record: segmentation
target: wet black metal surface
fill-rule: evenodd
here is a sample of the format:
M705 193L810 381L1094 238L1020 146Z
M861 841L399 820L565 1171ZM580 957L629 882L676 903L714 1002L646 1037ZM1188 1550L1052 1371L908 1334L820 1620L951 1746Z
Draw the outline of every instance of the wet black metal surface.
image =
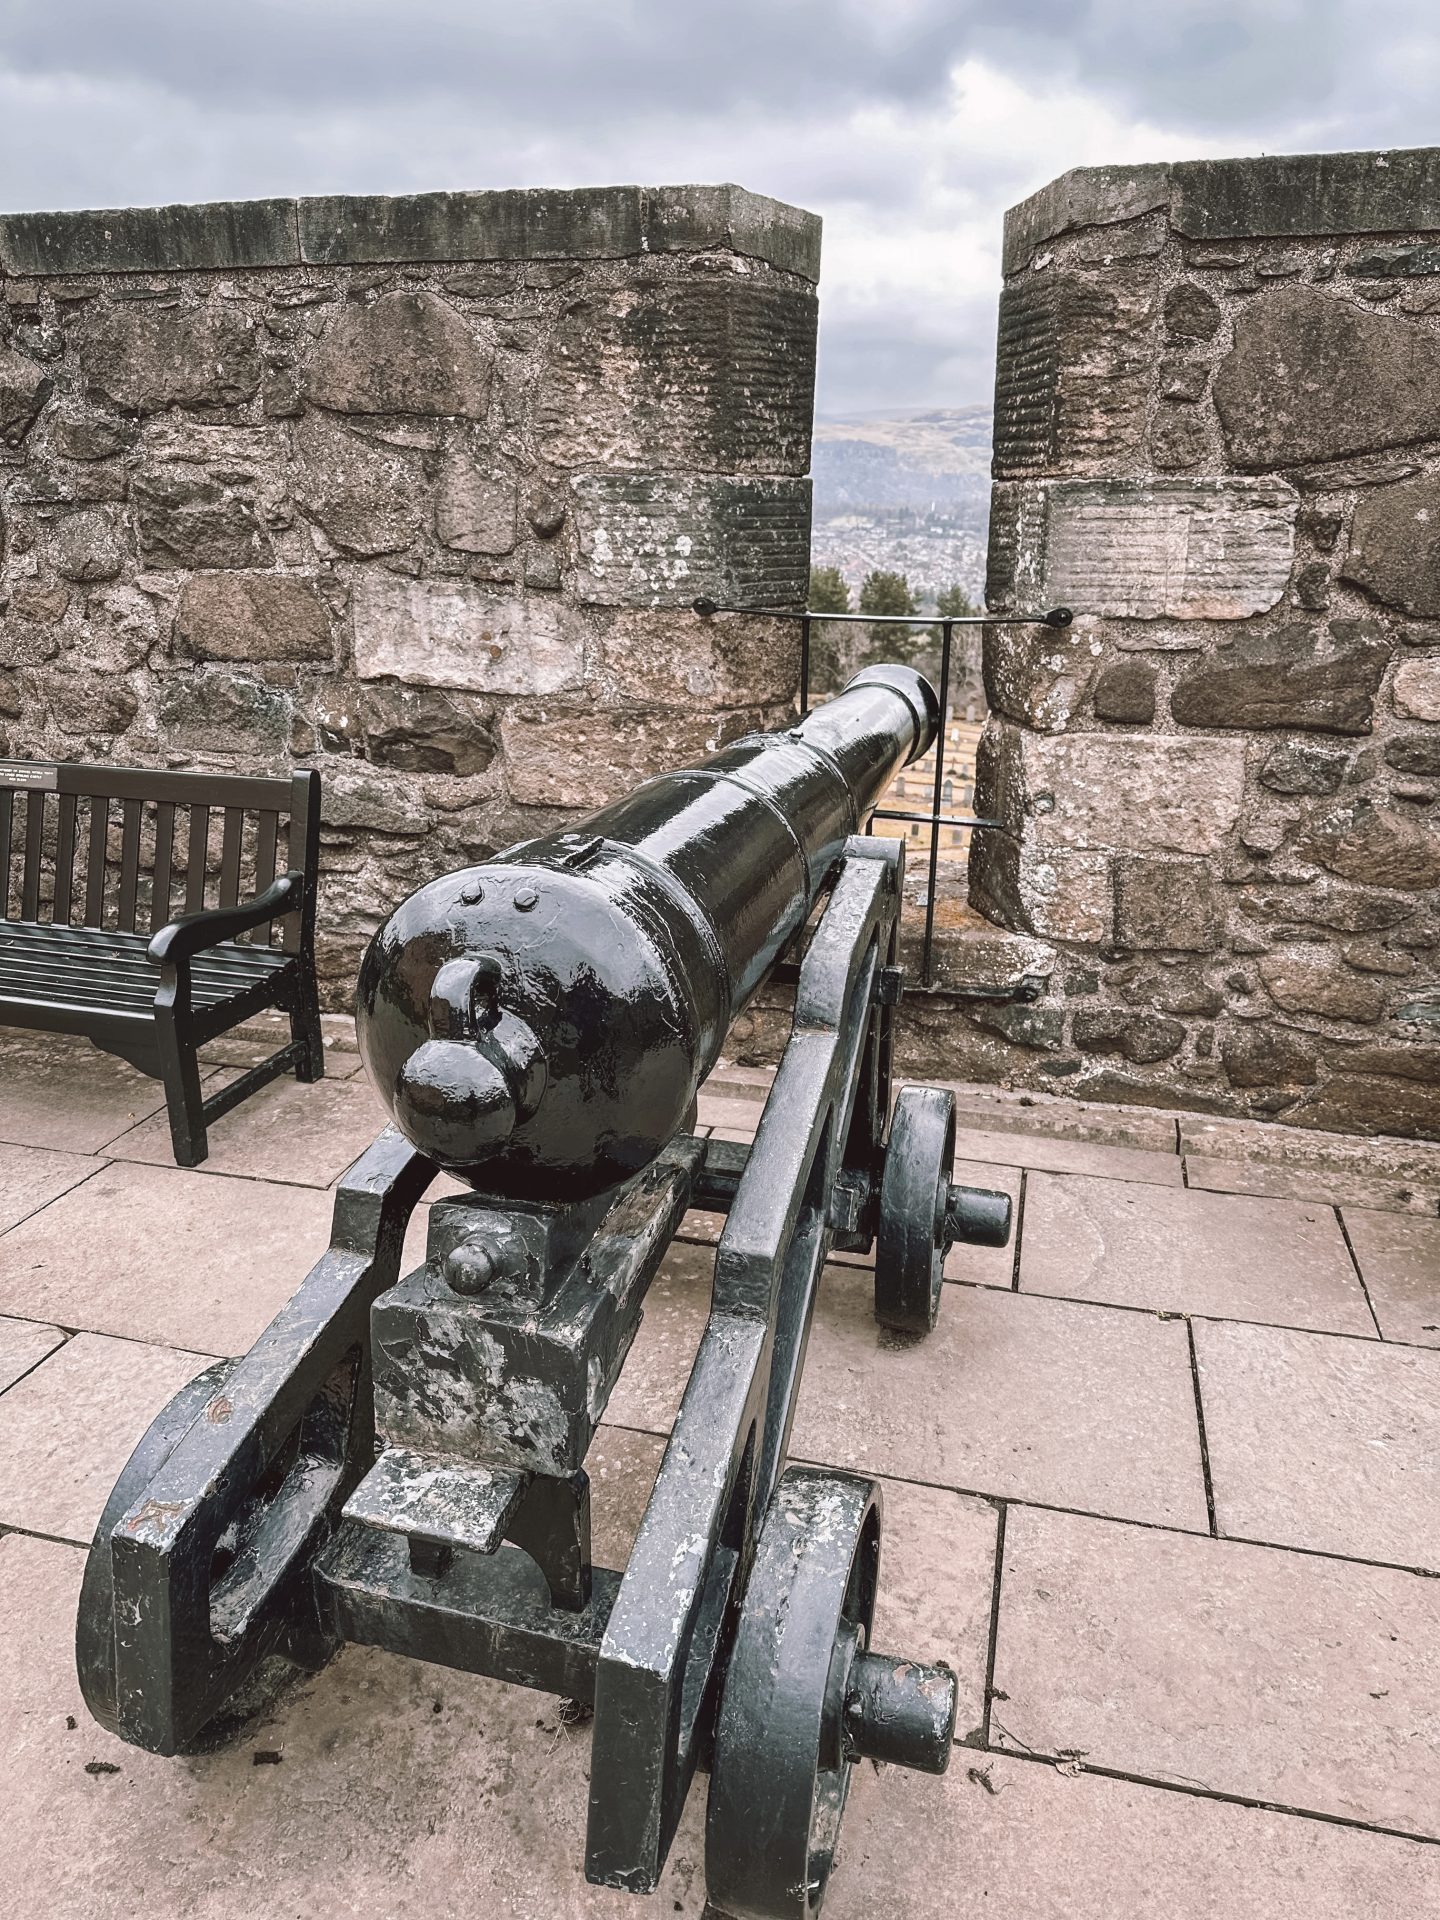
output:
M899 768L929 748L938 717L933 694L919 674L897 667L870 669L834 700L782 735L751 735L694 770L661 776L571 831L524 844L493 861L431 883L402 904L378 932L361 966L356 1022L370 1078L402 1131L426 1155L497 1196L540 1201L602 1192L646 1165L674 1134L736 1015L808 916L842 851Z
M714 1911L754 1920L806 1920L823 1898L851 1766L862 1755L937 1771L949 1760L954 1676L875 1653L867 1644L879 1566L880 1504L869 1481L785 1465L819 1278L831 1247L881 1248L914 1324L928 1325L939 1302L939 1263L956 1237L994 1244L1008 1229L1008 1201L950 1185L954 1102L937 1090L903 1094L891 1122L891 1024L902 983L896 957L904 844L853 832L894 766L930 737L934 706L901 670L880 670L789 734L741 744L706 768L653 783L573 837L557 836L414 896L373 951L367 1047L427 1154L389 1128L340 1185L331 1246L249 1354L186 1388L157 1421L118 1484L90 1552L76 1640L83 1687L95 1716L137 1745L177 1753L254 1708L281 1662L318 1668L348 1639L565 1695L595 1708L585 1868L591 1880L639 1892L655 1888L696 1768L714 1766L707 1857ZM709 1320L631 1557L623 1573L591 1565L589 1483L582 1464L666 1249L691 1205L724 1213ZM752 1146L697 1138L680 1129L728 1021L825 894L797 972L794 1027ZM425 1263L400 1278L404 1228L443 1153L492 1184L432 1207Z

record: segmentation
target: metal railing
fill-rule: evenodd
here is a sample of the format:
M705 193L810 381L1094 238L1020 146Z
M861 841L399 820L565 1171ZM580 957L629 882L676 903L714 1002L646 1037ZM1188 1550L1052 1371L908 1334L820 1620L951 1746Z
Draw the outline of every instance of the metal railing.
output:
M936 737L931 807L924 812L877 808L870 819L929 827L927 890L921 960L921 987L934 989L934 930L941 830L946 827L969 829L1000 826L1000 821L977 815L953 815L943 812L946 733L948 726L954 630L959 627L1014 625L1042 625L1053 628L1069 627L1073 617L1070 608L1058 607L1041 614L1023 615L906 616L790 610L748 606L723 606L705 597L693 601L693 610L703 616L724 612L800 622L800 717L809 712L811 704L812 631L815 623L858 624L872 627L888 625L913 629L940 629L941 656L938 695L942 720ZM969 997L997 997L979 990Z

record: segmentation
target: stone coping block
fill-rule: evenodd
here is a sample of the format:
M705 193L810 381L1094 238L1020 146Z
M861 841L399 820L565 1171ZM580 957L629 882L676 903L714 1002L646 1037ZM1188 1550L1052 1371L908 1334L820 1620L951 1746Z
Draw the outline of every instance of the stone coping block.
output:
M251 201L182 204L151 208L12 213L0 215L0 273L36 277L97 272L138 272L283 267L299 262L295 200L278 198Z
M1177 232L1190 239L1293 237L1424 231L1440 227L1440 148L1261 157L1074 169L1006 212L1004 269L1007 274L1023 269L1037 248L1071 230L1124 223L1162 209Z
M732 184L440 192L392 196L340 195L123 209L0 214L0 274L40 277L86 273L156 272L419 261L598 259L723 248L814 281L819 275L821 221L816 215Z

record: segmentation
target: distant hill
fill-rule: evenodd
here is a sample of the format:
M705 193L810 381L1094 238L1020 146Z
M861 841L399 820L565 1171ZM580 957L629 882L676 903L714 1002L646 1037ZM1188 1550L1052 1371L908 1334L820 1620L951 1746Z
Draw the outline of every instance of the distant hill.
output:
M854 590L869 570L883 568L905 573L917 594L930 601L939 589L957 581L977 601L983 588L992 416L989 406L947 409L918 409L817 419L812 464L814 480L813 558L817 564L838 566Z

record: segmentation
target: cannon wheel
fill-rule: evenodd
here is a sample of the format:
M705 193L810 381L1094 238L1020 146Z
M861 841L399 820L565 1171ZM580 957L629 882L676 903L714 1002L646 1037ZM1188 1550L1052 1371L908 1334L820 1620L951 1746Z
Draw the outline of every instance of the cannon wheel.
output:
M852 1662L870 1638L878 1576L881 1523L880 1492L870 1481L844 1474L791 1467L782 1477L769 1506L740 1612L717 1724L707 1820L706 1872L711 1905L734 1920L808 1920L819 1912L832 1866L854 1761L843 1732L847 1682Z
M932 1330L939 1312L946 1247L946 1211L954 1156L956 1125L953 1093L937 1088L905 1087L896 1100L881 1182L875 1272L875 1316L882 1326L922 1334Z
M177 1392L157 1416L132 1453L115 1484L93 1536L83 1576L76 1624L76 1663L82 1694L93 1718L110 1733L119 1733L114 1632L114 1594L110 1541L113 1530L141 1492L154 1479L209 1400L223 1386L236 1362L226 1359L205 1368Z

